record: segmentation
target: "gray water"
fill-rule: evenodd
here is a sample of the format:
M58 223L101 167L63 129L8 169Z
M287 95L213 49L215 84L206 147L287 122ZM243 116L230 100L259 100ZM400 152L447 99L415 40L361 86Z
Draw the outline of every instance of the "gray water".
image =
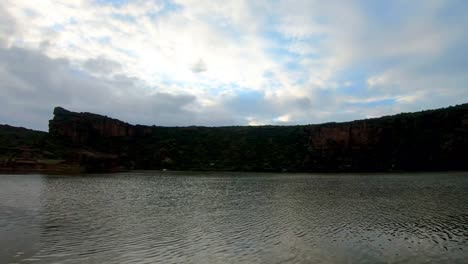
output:
M284 174L146 172L73 176L15 175L0 175L0 263L468 263L468 173L377 174Z

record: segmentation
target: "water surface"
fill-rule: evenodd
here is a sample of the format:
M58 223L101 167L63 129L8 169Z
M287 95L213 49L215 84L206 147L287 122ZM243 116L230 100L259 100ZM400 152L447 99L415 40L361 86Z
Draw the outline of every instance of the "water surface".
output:
M130 173L70 176L20 175L0 175L0 263L7 263L412 263L465 263L468 258L468 173L371 174L271 174L237 173L135 172Z

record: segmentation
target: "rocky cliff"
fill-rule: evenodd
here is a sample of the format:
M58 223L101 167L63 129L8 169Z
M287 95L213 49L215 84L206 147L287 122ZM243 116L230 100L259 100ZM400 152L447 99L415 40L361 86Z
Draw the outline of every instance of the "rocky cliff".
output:
M72 112L60 107L56 107L54 110L54 119L49 122L49 132L54 135L59 135L70 141L70 143L78 145L88 145L95 141L95 139L103 137L131 137L143 135L146 133L151 133L150 129L140 126L134 126L116 119L111 118L104 116L91 113L80 113Z
M58 107L54 109L54 116L49 125L50 135L72 148L78 148L117 156L121 167L143 169L217 170L274 171L377 171L400 170L459 170L468 169L468 104L448 108L342 123L330 123L318 125L292 126L226 127L166 127L133 125L104 116L88 113L74 113Z
M313 169L319 169L338 168L344 170L425 170L466 169L468 165L468 104L442 109L412 113L402 114L380 118L343 123L337 123L318 125L311 127L308 154L308 168Z

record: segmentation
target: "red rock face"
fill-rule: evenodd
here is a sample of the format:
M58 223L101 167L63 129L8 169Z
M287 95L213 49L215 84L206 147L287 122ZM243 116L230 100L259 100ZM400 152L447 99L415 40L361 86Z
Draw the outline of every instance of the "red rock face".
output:
M328 124L314 127L311 131L309 144L317 148L326 148L330 147L330 144L340 145L344 148L357 148L372 145L376 143L379 137L379 133L383 129L375 127L370 127L366 121L358 121L358 122L339 124Z
M170 160L175 169L189 169L206 168L205 164L224 164L222 169L239 168L243 170L269 168L276 170L287 169L297 171L324 171L343 170L349 171L418 170L468 169L468 104L456 107L349 122L316 125L281 127L228 127L224 128L182 127L153 127L130 124L104 116L88 113L76 113L60 108L54 109L54 117L49 124L50 135L63 139L75 147L105 153L114 153L130 164L137 164L137 168L154 168L154 166L166 166L165 160Z
M107 119L103 119L105 120L100 120L95 122L91 122L90 126L102 136L109 137L122 137L129 136L129 130L133 129L130 125L116 121Z
M68 139L75 144L83 144L85 145L95 138L135 137L137 134L135 126L129 124L121 121L104 116L88 113L76 113L68 111L62 108L57 107L54 111L54 119L49 121L49 128L50 132L57 136ZM151 129L142 131L143 134L151 133Z

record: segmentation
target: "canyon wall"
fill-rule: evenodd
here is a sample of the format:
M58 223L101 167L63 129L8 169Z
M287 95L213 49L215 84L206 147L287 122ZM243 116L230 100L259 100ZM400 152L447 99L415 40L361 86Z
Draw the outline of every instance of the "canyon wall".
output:
M126 168L135 169L225 170L256 171L380 171L403 170L459 170L468 169L468 104L453 107L350 122L297 126L221 127L166 127L133 125L101 115L71 112L59 107L54 109L54 116L49 125L50 135L72 148L85 149L118 156L120 165Z
M56 107L53 112L54 118L49 123L49 131L51 134L60 136L70 141L71 144L88 146L98 139L105 138L128 137L141 136L151 132L150 128L142 126L136 126L105 116L89 113L80 113L72 112L60 107Z

